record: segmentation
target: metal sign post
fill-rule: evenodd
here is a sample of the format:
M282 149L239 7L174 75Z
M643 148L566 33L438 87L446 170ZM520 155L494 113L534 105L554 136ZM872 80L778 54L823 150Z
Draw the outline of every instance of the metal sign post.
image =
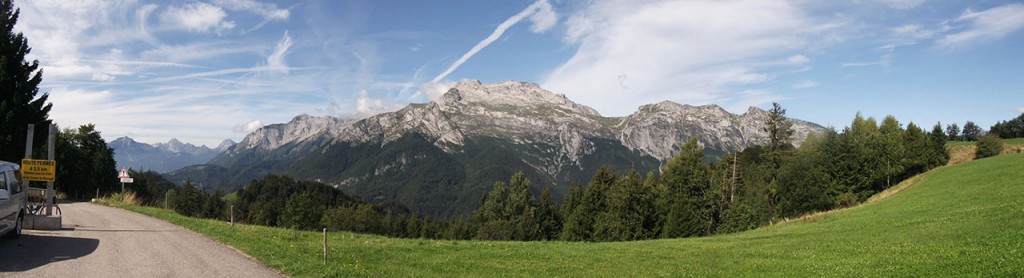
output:
M55 198L54 189L54 179L50 179L47 183L47 187L45 193L45 215L49 216L52 215L52 211L54 203L54 196ZM57 132L57 128L56 124L52 124L49 126L48 143L48 161L55 161L55 147ZM56 171L54 168L54 175Z
M133 179L129 176L127 169L123 167L120 172L118 176L121 182L121 201L123 202L125 199L125 183L133 183Z

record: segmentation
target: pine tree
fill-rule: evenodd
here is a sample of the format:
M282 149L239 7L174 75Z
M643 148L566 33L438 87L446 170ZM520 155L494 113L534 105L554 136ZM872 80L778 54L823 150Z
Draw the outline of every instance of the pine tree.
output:
M598 215L595 225L595 237L601 240L618 241L634 240L644 238L644 222L646 214L653 209L653 201L648 199L644 191L644 185L639 173L634 169L618 179L618 181L609 188L606 198L608 207Z
M946 141L947 135L942 132L942 127L941 123L937 123L929 134L929 138L930 142L929 146L932 150L929 157L927 167L929 169L944 165L948 163L950 157L945 145L946 145Z
M607 208L607 203L606 196L608 189L616 180L616 175L614 170L607 169L606 167L601 167L588 185L582 197L580 202L566 219L562 235L562 240L577 241L589 241L604 240L599 238L594 238L594 232L596 216Z
M696 138L691 138L682 148L677 156L670 160L663 170L662 180L667 186L668 193L661 198L669 198L669 201L662 201L663 204L669 204L668 211L663 229L662 236L667 238L695 236L700 235L706 226L700 217L706 214L705 210L709 209L705 200L709 185L707 166L703 162L703 149L698 146Z
M546 187L542 192L538 206L536 210L537 221L539 225L540 231L539 239L544 240L553 240L557 238L561 230L562 222L559 212L552 198L550 188Z
M772 150L782 149L786 145L791 144L791 138L794 133L792 129L792 123L785 115L787 110L777 103L772 103L773 107L769 111L768 119L766 121L764 131L767 132L770 140L769 148Z
M955 123L953 123L946 126L946 133L948 136L948 140L951 141L960 141L961 139L960 134L960 130L959 126Z
M513 224L508 220L510 212L508 211L509 193L507 184L499 181L495 183L492 190L485 198L482 206L477 212L475 217L476 221L479 225L475 238L485 240L510 240L512 233L510 225Z
M0 160L7 161L19 161L24 155L25 137L28 124L36 124L33 146L39 150L46 143L49 123L48 114L53 105L47 103L48 94L38 95L38 86L42 80L42 71L39 67L38 59L28 63L25 58L31 51L26 37L21 32L15 33L14 28L20 13L20 9L16 10L12 0L0 0L0 31L5 38L0 38Z
M978 125L971 121L968 121L964 124L962 134L965 141L978 141L981 137L982 130Z
M928 165L929 157L932 156L932 150L930 146L931 142L926 133L914 123L909 123L904 134L904 140L903 144L905 149L904 158L902 162L905 175L899 178L904 178L924 172L928 169Z

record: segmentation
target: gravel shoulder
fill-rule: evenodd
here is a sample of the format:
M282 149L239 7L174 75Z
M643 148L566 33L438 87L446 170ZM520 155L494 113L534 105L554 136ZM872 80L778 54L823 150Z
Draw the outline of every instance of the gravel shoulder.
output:
M124 210L87 203L69 203L60 205L63 215L62 231L24 230L22 237L15 239L0 239L0 277L246 277L282 277L279 273L229 247L191 231L164 221Z

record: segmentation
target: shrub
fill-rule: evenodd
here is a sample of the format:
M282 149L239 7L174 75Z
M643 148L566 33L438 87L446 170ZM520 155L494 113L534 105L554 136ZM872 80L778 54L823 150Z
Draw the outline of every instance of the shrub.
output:
M858 198L856 194L848 191L837 198L836 202L836 206L842 208L851 207L859 203Z
M977 143L977 149L975 154L977 159L995 156L1001 153L1004 146L1002 141L999 136L993 133L989 133L981 138Z

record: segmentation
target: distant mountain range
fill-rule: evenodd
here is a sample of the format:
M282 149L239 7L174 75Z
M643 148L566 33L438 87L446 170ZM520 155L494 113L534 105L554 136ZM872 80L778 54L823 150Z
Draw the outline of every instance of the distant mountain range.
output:
M162 173L170 172L191 165L204 164L231 147L235 145L235 141L227 140L223 141L220 145L212 149L206 146L197 146L187 143L183 143L176 139L172 139L166 143L149 144L138 142L129 137L121 137L107 144L114 150L114 156L118 169L124 167L139 170L150 170Z
M637 112L625 117L603 117L593 109L541 88L537 84L509 81L493 84L481 84L478 80L459 83L438 99L427 104L412 104L398 111L381 114L361 120L350 120L328 117L298 116L288 123L269 125L255 131L205 165L192 166L164 175L176 182L189 180L209 190L219 188L229 192L267 174L285 174L300 179L317 180L369 201L396 200L414 211L441 217L465 215L478 207L482 197L496 181L506 181L514 172L523 171L531 181L535 193L549 186L559 199L572 184L585 184L600 167L606 165L619 170L655 171L666 161L674 156L689 138L697 137L710 159L718 159L726 152L769 143L762 126L769 113L752 106L742 115L732 114L715 105L691 106L666 101L640 107ZM810 133L825 131L820 125L793 119L794 141L798 146Z

